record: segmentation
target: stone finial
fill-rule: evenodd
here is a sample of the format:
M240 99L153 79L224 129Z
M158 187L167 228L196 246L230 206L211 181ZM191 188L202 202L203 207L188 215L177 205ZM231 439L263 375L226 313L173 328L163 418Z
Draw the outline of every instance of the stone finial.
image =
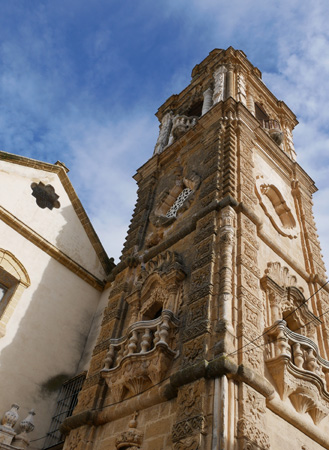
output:
M35 413L33 409L31 409L28 414L28 415L25 419L20 422L21 433L15 436L13 443L13 444L17 449L22 450L26 450L30 443L30 441L27 435L29 433L33 431L35 427L33 417Z
M33 417L35 414L34 410L32 409L31 409L28 414L28 415L25 419L20 422L20 427L23 433L29 433L33 431L35 427Z
M13 429L18 419L18 412L19 406L16 404L12 404L11 407L11 409L6 412L3 417L1 422L2 426L8 429Z
M20 407L16 404L12 404L11 409L6 412L3 417L1 421L0 430L0 442L7 445L11 445L13 439L16 434L16 433L13 429L18 419L18 415L17 411Z

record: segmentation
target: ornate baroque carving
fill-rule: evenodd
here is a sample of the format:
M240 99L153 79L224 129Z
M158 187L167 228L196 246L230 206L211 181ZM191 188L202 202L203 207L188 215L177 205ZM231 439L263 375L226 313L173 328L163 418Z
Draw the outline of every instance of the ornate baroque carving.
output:
M184 419L194 417L200 414L200 411L202 411L202 395L204 395L205 389L205 383L204 378L193 383L188 384L180 388L178 392L177 401L178 407L177 411L177 415L180 419Z
M204 415L198 415L198 416L183 420L174 424L172 431L172 438L173 442L181 441L182 439L187 438L195 434L200 433L205 433L206 423Z
M195 364L200 361L204 359L204 353L205 349L204 336L201 336L183 344L183 348L182 363L183 366Z

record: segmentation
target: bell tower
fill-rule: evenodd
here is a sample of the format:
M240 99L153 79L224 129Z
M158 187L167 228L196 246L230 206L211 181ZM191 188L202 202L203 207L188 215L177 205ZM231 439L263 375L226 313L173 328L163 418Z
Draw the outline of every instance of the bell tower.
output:
M191 84L179 94L171 96L157 111L160 129L153 156L137 171L138 197L120 262L111 273L105 294L107 303L99 336L91 361L89 371L73 415L64 422L61 430L66 433L65 450L81 449L94 450L117 449L170 450L329 449L329 379L328 330L329 290L312 212L312 195L316 190L314 183L297 162L292 133L297 121L291 110L268 90L262 81L260 71L249 62L243 52L230 47L226 50L215 49L193 69Z

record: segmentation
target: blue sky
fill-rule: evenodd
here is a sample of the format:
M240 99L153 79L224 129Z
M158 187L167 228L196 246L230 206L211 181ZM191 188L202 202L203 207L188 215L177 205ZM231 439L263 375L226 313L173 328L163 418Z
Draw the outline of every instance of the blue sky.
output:
M296 114L300 123L294 133L298 161L312 177L320 190L315 196L315 214L324 254L329 265L329 213L328 209L329 187L329 32L326 23L329 17L329 1L313 0L312 6L305 0L252 1L246 0L96 0L13 0L2 4L0 22L0 149L53 163L61 159L70 169L70 177L109 255L118 260L135 201L136 184L131 178L137 168L152 155L158 132L158 123L154 115L157 109L171 94L180 92L189 82L192 68L207 56L212 49L232 46L245 52L251 62L263 72L263 80L279 99L283 99Z

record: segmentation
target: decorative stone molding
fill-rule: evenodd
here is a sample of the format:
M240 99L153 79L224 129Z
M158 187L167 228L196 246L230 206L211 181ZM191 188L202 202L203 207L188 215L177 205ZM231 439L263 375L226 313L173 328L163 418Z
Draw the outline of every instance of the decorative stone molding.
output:
M101 371L101 373L111 391L112 397L115 402L120 401L127 395L135 395L140 393L147 388L160 382L164 377L177 353L173 348L175 337L175 331L179 324L179 320L175 317L171 311L164 310L159 318L153 320L137 322L129 327L126 335L119 339L111 339L110 347L104 362L104 367Z
M261 206L274 227L282 236L288 237L291 239L297 238L298 234L300 231L298 223L291 209L283 197L279 189L273 184L265 182L264 176L257 176L255 190Z
M238 94L238 99L242 104L246 106L247 104L247 96L246 83L245 76L240 70L237 74L237 78Z
M309 338L293 332L287 328L285 320L281 320L276 322L273 326L265 330L268 338L268 342L266 346L266 365L274 381L279 394L282 400L290 398L291 402L297 411L303 413L308 413L312 418L315 424L319 424L322 419L328 415L329 411L329 394L328 390L329 374L329 361L324 360L319 354L318 346Z
M204 434L206 429L206 421L204 415L200 415L183 420L174 424L172 432L172 438L173 442L181 441L186 438L190 438L191 435L201 433L199 434Z
M214 81L213 103L214 104L224 100L224 96L225 84L226 74L227 70L225 66L222 65L215 71L213 75Z
M297 280L296 276L290 274L288 268L284 266L281 266L280 262L269 262L268 264L267 262L267 267L265 270L265 275L273 280L277 285L281 287L296 286L297 284Z
M189 438L186 438L174 443L173 445L173 449L176 450L199 450L201 447L201 437L199 434L198 436L194 436Z

